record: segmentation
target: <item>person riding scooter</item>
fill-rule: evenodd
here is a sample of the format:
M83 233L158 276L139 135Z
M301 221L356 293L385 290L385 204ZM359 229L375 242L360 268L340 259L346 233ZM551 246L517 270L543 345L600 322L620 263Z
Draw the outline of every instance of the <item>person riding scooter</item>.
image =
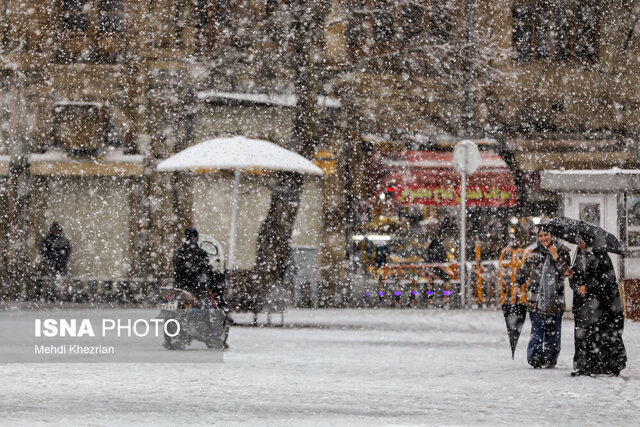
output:
M207 252L198 245L198 239L199 233L195 228L191 227L185 229L185 237L183 243L175 249L173 258L174 268L175 286L190 292L198 299L203 308L212 308L213 304L211 296L209 292L212 291L215 297L216 305L219 309L224 309L224 300L223 296L224 288L224 273L214 271L209 262Z
M161 293L161 318L174 321L181 326L175 331L177 335L165 333L165 340L163 345L170 350L182 350L194 340L205 342L208 348L228 349L227 341L229 326L228 315L224 299L225 283L225 273L219 259L211 258L211 254L204 249L200 241L198 231L194 228L190 227L185 230L185 236L183 242L175 249L173 258L175 281L175 288L162 288L165 293ZM219 268L213 267L218 264Z

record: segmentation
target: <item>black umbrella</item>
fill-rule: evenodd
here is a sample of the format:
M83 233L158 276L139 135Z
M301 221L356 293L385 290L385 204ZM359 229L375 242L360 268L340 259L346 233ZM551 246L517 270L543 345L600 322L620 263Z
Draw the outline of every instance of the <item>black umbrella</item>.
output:
M505 318L509 340L512 352L512 359L514 359L515 349L525 321L527 310L526 305L520 302L513 304L508 300L502 305L503 313Z
M540 223L540 226L551 234L568 242L573 243L577 243L576 238L578 234L584 239L586 244L594 248L621 255L622 253L622 246L619 240L612 234L606 231L600 227L583 221L564 217L558 217Z

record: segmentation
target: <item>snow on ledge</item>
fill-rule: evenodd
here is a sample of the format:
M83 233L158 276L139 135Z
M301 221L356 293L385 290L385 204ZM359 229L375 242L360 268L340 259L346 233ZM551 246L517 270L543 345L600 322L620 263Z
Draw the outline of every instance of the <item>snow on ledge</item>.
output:
M572 170L547 170L543 172L552 175L640 175L640 169L622 169L615 167L608 169Z
M294 94L270 94L248 93L213 91L202 91L197 93L197 98L204 100L216 98L219 99L228 99L240 101L244 101L263 104L290 107L295 107L297 103L297 96ZM341 102L335 98L324 96L318 96L318 106L330 108L341 108Z
M67 152L61 150L51 149L43 153L31 154L30 159L31 162L55 162L78 161L93 161L93 159L88 159L85 157L71 155ZM96 160L101 161L117 163L121 162L134 163L143 163L144 156L139 154L124 154L123 149L112 149L96 156Z
M615 167L608 169L572 170L551 170L541 171L540 176L540 185L542 189L561 192L582 192L586 191L595 192L606 192L633 191L640 190L640 170L636 169L622 169Z
M54 103L54 107L63 106L91 106L95 107L100 108L104 107L104 104L100 102L75 101L69 100L62 100Z

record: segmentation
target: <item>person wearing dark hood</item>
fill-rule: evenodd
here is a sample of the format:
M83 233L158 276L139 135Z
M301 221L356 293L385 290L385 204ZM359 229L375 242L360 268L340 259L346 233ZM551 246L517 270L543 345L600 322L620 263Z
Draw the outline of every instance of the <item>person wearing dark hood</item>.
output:
M70 241L64 234L63 229L57 222L53 222L50 227L48 235L44 239L41 246L42 266L42 272L49 282L52 287L60 287L62 281L67 273L69 259L72 251L72 247ZM49 289L48 292L54 292L56 289Z
M611 260L606 251L598 249L598 244L587 248L586 238L577 237L578 248L572 269L574 274L570 281L574 295L573 299L575 350L572 376L605 374L617 376L626 365L626 351L622 338L624 319L618 285Z
M530 315L531 323L531 334L527 350L527 361L533 368L554 368L557 362L561 347L561 331L562 317L565 309L564 294L564 277L569 273L570 257L568 248L560 245L544 228L539 228L537 246L530 252L516 277L517 290L523 285L527 284L527 309Z
M185 228L185 236L182 244L175 249L173 258L174 270L174 274L176 287L189 291L206 306L211 306L211 299L209 295L209 283L214 274L213 269L209 262L207 254L198 244L199 233L194 227Z

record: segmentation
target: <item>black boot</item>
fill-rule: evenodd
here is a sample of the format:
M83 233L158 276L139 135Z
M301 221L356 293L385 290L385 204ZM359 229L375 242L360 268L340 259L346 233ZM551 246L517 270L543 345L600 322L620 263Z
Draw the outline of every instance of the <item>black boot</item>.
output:
M579 376L588 376L592 375L588 372L583 370L578 369L580 370L576 370L570 373L572 377Z

